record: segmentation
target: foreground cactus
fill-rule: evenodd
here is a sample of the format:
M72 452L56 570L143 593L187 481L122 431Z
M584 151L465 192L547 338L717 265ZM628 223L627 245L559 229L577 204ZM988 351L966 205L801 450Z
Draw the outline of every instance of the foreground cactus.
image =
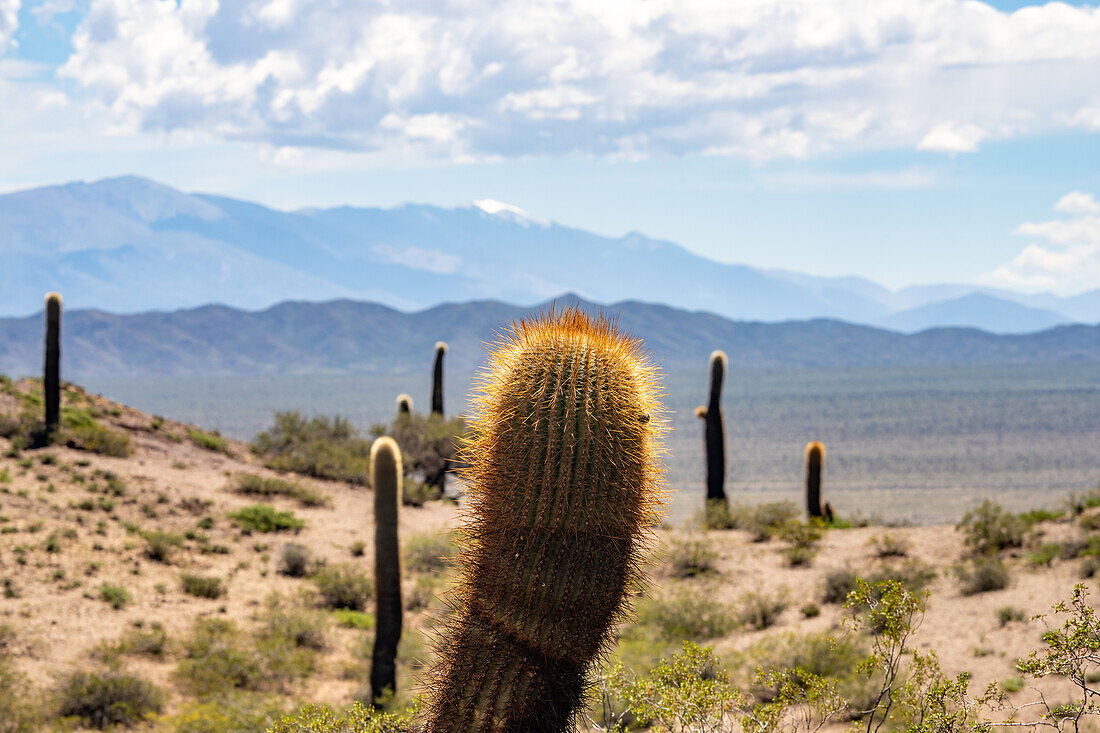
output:
M401 574L398 529L398 509L401 503L402 477L402 462L400 448L391 437L381 437L375 440L371 448L371 476L374 493L374 510L375 532L374 561L376 588L376 628L370 677L371 699L375 704L396 691L396 673L395 658L402 631L402 615Z
M515 325L491 356L471 440L465 447L469 518L459 534L463 545L451 618L436 647L440 657L428 688L426 733L530 733L571 731L590 667L608 643L613 624L624 614L628 592L640 578L638 561L660 503L658 456L659 427L653 370L646 364L638 342L620 335L607 320L593 320L575 309Z
M59 293L51 292L46 295L45 306L46 328L45 340L44 379L45 427L48 436L56 432L60 422L60 335L62 298Z
M825 455L825 447L819 442L813 441L808 443L805 450L806 470L806 497L807 515L811 518L818 518L824 516L821 503L821 478ZM831 515L831 506L828 511Z
M709 365L710 377L710 391L707 405L696 408L695 414L705 421L706 481L706 502L717 501L724 505L728 500L724 487L726 469L726 444L724 416L721 406L721 393L727 362L726 354L719 349L711 354Z
M435 357L433 371L433 383L431 409L432 413L442 416L444 412L443 381L443 364L444 356L448 350L448 345L442 341L438 341L435 346Z

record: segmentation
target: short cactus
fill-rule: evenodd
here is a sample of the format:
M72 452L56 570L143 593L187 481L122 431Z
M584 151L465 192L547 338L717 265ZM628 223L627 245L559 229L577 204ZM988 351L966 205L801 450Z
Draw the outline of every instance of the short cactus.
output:
M639 561L660 504L659 435L654 373L645 360L639 342L620 335L606 319L592 320L580 310L569 309L515 325L495 348L483 378L473 436L463 450L467 459L468 519L460 534L463 550L458 562L458 583L452 599L454 611L437 645L439 658L427 697L425 733L526 733L572 730L591 666L607 645L613 625L623 616L629 592L640 579Z
M696 407L695 414L706 422L704 435L706 458L706 501L728 502L724 487L726 470L726 442L724 416L721 406L721 393L724 376L728 361L724 351L716 350L711 355L709 363L710 386L708 405Z
M812 441L805 447L806 475L806 497L807 515L811 518L819 518L824 516L821 503L821 483L822 473L825 457L825 448L820 442Z
M404 414L406 415L411 413L413 408L413 399L407 394L402 393L396 398L396 402L399 414Z
M402 613L401 574L398 529L398 513L401 502L402 480L402 457L397 443L391 437L381 437L375 440L371 448L371 475L374 494L374 518L375 526L374 563L376 587L376 625L370 679L372 701L376 704L387 695L396 692L396 673L395 658L402 631Z
M442 416L444 412L443 377L443 366L444 356L448 350L448 345L442 341L438 341L435 346L435 357L433 369L433 383L431 409L432 413Z
M45 425L47 434L52 435L57 429L60 423L60 358L61 354L60 339L62 296L58 293L50 291L45 298L45 313L46 323L44 369L44 381Z

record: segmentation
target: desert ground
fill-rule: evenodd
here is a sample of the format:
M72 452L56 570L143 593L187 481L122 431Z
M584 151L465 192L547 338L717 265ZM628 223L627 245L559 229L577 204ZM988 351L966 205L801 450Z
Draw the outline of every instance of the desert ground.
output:
M161 697L159 711L124 729L165 731L262 730L275 716L308 701L343 707L364 695L369 668L373 603L367 594L355 600L362 612L335 611L325 599L317 568L372 577L372 492L362 485L275 473L243 442L227 440L170 419L152 416L70 387L64 402L94 415L102 427L129 436L132 454L119 458L61 445L18 450L10 438L0 438L0 556L2 651L17 694L36 707L36 726L80 729L89 722L56 707L73 672L125 675L150 682ZM1030 618L1045 613L1096 568L1089 545L1096 510L1079 497L1079 511L1031 515L1021 545L1002 552L1007 587L964 595L957 571L972 564L962 533L953 526L846 526L840 521L794 550L799 538L735 521L742 528L704 531L696 520L656 528L649 588L636 602L637 616L619 629L622 639L611 656L641 673L690 637L714 649L736 684L749 688L755 666L778 663L813 640L830 634L859 651L866 642L845 621L851 614L825 590L845 574L907 578L927 592L926 611L911 640L916 649L936 651L945 673L970 672L974 691L997 682L1015 705L1037 699L1037 684L1054 703L1071 699L1065 680L1023 681L1015 663L1039 647L1048 620ZM397 705L411 701L431 648L428 637L450 574L438 557L450 551L448 532L460 518L461 503L433 501L400 509L400 536L404 549L405 631L401 647ZM228 515L264 503L303 522L300 529L253 530ZM241 494L241 474L278 479L301 492L263 496ZM9 383L0 397L0 416L19 414L32 383ZM306 547L308 569L287 575L287 545ZM225 649L266 654L227 671ZM185 575L210 580L214 591L185 590ZM196 629L214 619L215 653ZM770 609L761 623L746 611L764 606ZM734 516L754 514L734 501Z

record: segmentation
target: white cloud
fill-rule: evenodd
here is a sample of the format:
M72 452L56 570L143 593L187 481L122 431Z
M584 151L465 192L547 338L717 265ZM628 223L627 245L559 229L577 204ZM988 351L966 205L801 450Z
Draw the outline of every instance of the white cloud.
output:
M21 0L0 0L0 54L4 53L12 43L12 39L18 28L18 15L21 5Z
M979 142L986 137L985 131L975 125L946 122L935 125L918 143L917 148L921 150L954 153L972 152L977 150Z
M1007 14L972 0L631 0L603 4L584 0L331 0L319 4L298 0L94 0L73 38L74 52L60 72L87 88L111 112L119 130L193 130L214 138L251 140L276 146L401 151L466 160L551 154L575 154L634 158L655 155L709 154L761 159L895 148L961 153L975 150L983 142L1076 127L1100 130L1100 8L1052 3Z
M1009 263L997 268L982 279L985 283L1027 290L1042 291L1048 290L1063 294L1070 294L1100 287L1100 203L1089 193L1074 191L1066 195L1055 204L1054 209L1070 216L1045 222L1020 224L1015 234L1046 240L1044 243L1031 243Z

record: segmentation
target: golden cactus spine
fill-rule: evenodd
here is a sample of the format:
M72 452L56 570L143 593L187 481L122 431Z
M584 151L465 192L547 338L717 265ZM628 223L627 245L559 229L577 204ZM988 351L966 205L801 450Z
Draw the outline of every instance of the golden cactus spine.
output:
M593 320L578 310L569 309L517 325L497 344L483 378L472 439L465 445L468 516L459 534L463 549L458 562L458 582L452 599L454 611L438 643L439 659L428 691L426 733L557 733L572 729L590 668L608 642L611 630L626 608L628 591L640 580L639 559L660 506L659 447L660 427L653 369L647 364L639 342L620 335L606 319Z
M444 357L448 350L448 346L446 342L440 341L435 344L435 356L433 370L433 383L431 409L432 413L442 416L444 412L443 377L443 367Z
M721 405L721 394L724 377L728 362L726 355L722 350L716 350L711 355L709 362L709 370L710 382L708 404L696 408L695 414L705 421L704 437L706 460L706 500L726 503L727 497L724 487L726 471L726 443L724 415Z
M398 517L402 486L402 456L396 441L389 437L381 437L375 440L371 448L371 475L374 494L374 564L376 587L376 631L372 656L370 679L372 702L377 703L388 695L396 692L396 654L402 631L403 617Z
M60 359L61 355L60 340L62 296L58 293L50 291L45 298L45 312L46 324L43 386L44 390L45 416L45 425L47 434L53 434L60 424Z
M818 518L824 516L821 503L821 489L822 473L825 457L825 448L820 442L812 441L805 447L806 477L806 497L807 515L811 518Z

